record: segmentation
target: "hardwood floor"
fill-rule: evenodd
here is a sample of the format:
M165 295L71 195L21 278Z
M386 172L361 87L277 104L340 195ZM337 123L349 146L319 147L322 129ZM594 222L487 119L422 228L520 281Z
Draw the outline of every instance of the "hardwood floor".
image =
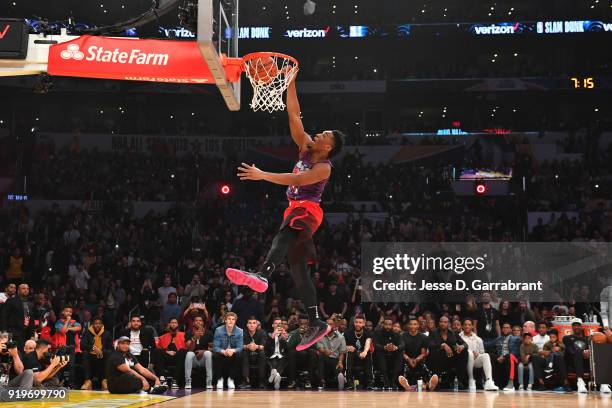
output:
M218 407L231 408L257 408L261 407L278 408L343 408L380 407L385 408L419 406L430 408L537 408L612 408L611 396L589 395L579 395L575 393L559 394L548 392L515 393L491 392L470 393L466 392L384 392L286 391L205 391L156 405L162 408Z

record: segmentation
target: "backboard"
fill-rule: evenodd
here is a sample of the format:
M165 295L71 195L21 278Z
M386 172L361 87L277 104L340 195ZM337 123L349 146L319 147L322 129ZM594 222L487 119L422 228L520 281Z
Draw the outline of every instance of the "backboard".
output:
M238 58L239 8L239 0L198 0L198 12L197 41L201 52L229 109L234 110L240 110L240 81L232 82L228 81L223 63L223 58Z

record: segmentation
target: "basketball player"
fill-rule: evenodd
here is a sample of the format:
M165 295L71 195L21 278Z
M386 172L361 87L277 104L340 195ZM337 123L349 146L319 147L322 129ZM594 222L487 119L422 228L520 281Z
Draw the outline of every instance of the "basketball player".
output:
M226 274L229 280L235 284L248 286L256 292L265 292L268 287L268 279L279 264L288 258L291 274L309 316L310 326L295 350L300 351L308 348L325 336L331 329L326 322L319 319L315 288L307 269L307 261L315 258L315 251L312 237L322 222L323 212L319 204L326 184L330 176L332 167L330 159L341 151L345 137L342 132L335 130L326 130L312 137L306 133L302 124L294 77L287 89L287 109L291 135L299 150L299 160L291 173L270 173L261 170L254 165L242 164L238 169L238 177L242 180L264 180L276 184L288 186L286 193L289 203L284 213L284 219L268 253L262 269L259 273L254 273L228 268Z

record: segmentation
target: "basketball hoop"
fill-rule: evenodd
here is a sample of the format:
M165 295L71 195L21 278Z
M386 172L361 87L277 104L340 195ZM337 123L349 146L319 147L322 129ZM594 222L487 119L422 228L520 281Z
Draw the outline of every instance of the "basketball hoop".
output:
M294 58L284 54L273 52L259 52L247 54L243 57L244 65L244 70L254 90L253 98L249 106L255 111L261 110L271 112L285 109L285 104L283 100L283 96L290 82L292 81L299 69L299 62Z

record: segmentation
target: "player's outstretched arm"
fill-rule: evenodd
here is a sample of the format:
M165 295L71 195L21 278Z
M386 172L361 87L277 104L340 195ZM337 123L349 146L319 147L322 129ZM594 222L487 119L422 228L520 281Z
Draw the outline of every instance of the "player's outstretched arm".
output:
M299 186L313 184L329 178L331 173L331 166L326 163L318 163L309 171L294 173L273 173L262 171L254 165L250 165L243 163L238 169L238 176L242 181L247 180L264 180L275 184L284 185Z
M301 112L296 89L295 80L296 82L296 77L294 77L289 84L287 92L287 108L290 130L292 138L299 148L300 152L304 149L308 143L312 141L311 137L305 132L301 117Z

